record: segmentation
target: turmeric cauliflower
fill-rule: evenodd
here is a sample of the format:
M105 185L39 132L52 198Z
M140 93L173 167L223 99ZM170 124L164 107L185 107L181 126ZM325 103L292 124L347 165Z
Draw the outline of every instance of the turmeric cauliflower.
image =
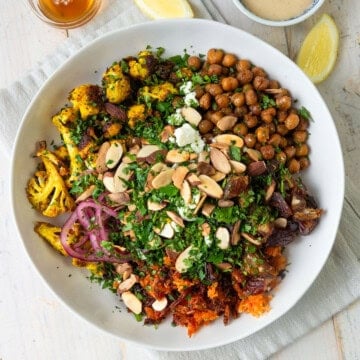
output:
M131 93L130 79L125 75L124 75L121 68L119 64L116 64L107 69L107 70L103 75L103 85L105 89L106 97L110 103L118 104L124 101Z
M102 91L100 86L88 84L84 84L79 86L72 90L69 96L69 100L72 104L74 109L79 111L82 119L86 120L88 116L97 115L100 111L102 107Z
M145 120L147 116L147 112L146 107L144 104L135 104L137 105L133 105L128 109L127 113L128 121L128 125L132 128L134 128L137 122Z
M53 157L50 158L44 149L38 155L44 167L44 170L38 170L28 182L26 190L28 198L33 207L44 215L50 217L55 217L66 212L73 210L75 204L73 199L69 193L64 180L60 174L57 167L53 161Z
M154 100L164 101L169 95L178 93L178 91L175 87L174 85L169 82L164 82L164 83L157 85L149 86L145 86L140 89L140 95L146 98Z
M48 242L52 247L63 255L66 256L68 255L64 249L61 243L60 239L61 227L56 226L45 222L37 222L34 228L35 232L42 238Z
M151 73L148 62L154 59L154 57L150 51L141 51L138 55L138 59L133 59L129 61L129 72L132 77L137 79L142 80L146 79L150 74Z
M53 116L52 121L60 133L67 150L69 158L70 164L69 166L70 170L70 177L67 181L67 185L71 184L77 179L80 174L85 168L84 164L81 158L79 149L74 142L71 136L71 124L74 123L77 117L76 113L76 109L72 108L63 108L60 112Z

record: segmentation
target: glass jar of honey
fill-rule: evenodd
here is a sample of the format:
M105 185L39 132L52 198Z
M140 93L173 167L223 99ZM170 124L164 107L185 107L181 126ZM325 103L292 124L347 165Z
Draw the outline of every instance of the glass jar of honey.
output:
M39 18L48 24L58 28L69 29L81 26L87 22L96 14L99 9L101 4L101 0L27 0L32 9Z

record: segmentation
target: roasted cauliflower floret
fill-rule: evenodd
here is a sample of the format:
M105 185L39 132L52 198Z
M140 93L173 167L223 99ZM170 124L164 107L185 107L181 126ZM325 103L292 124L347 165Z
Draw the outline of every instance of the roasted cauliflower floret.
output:
M64 249L61 243L60 239L61 227L56 226L45 222L39 222L35 225L34 229L37 234L42 238L48 242L52 247L63 255L66 256L68 255Z
M124 74L119 64L115 64L108 69L103 75L103 84L105 91L106 97L110 103L118 104L124 101L131 93L130 79Z
M61 135L63 141L66 147L68 153L70 164L69 166L70 170L70 176L67 182L68 187L77 179L81 172L85 170L85 167L80 154L79 149L74 142L71 136L71 124L75 121L76 117L76 110L73 108L64 108L57 114L52 118L52 122L57 128Z
M81 118L85 120L88 116L97 115L103 107L102 94L102 88L96 85L87 84L83 84L73 89L69 95L69 100L72 104L74 109L79 110Z
M140 89L140 95L144 97L145 98L162 101L166 100L166 99L169 95L178 93L177 89L174 86L174 85L168 82L164 82L164 83L157 85L149 86L145 86Z
M28 198L33 207L44 215L50 217L54 217L72 210L76 204L70 195L63 179L59 173L55 164L45 155L39 155L40 158L44 167L44 170L38 170L29 181L26 190Z
M132 59L128 62L129 68L129 72L131 76L132 77L141 80L143 80L153 73L158 63L158 61L150 51L145 50L140 52L137 59Z
M130 107L127 112L128 121L128 125L132 128L134 128L137 122L145 120L147 116L147 112L145 104L137 104Z

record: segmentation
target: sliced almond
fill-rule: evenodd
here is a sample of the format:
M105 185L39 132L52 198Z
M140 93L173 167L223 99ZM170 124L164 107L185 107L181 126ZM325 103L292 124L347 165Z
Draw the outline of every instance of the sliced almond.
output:
M183 251L177 258L175 264L175 269L180 273L186 272L187 270L190 266L189 261L185 261L188 260L190 257L190 253L192 249L192 245L191 245Z
M121 282L117 289L117 293L120 294L131 289L138 281L138 277L134 274L131 274L127 279Z
M118 263L120 264L116 264L115 267L116 272L121 275L126 271L131 271L132 273L132 268L131 264L127 263Z
M158 235L165 238L169 239L173 238L173 237L175 233L173 228L170 223L166 223L161 230Z
M239 243L241 236L239 230L240 230L241 220L238 220L234 225L231 234L231 244L233 245L237 245Z
M216 231L215 236L219 241L217 244L219 248L224 250L228 248L230 245L230 234L227 228L223 227L219 227Z
M242 138L236 135L232 134L220 134L215 137L214 140L217 143L225 144L229 146L231 145L236 146L242 148L244 144L244 142Z
M137 159L140 161L147 161L147 158L152 155L152 154L161 150L162 149L158 146L149 144L151 145L146 145L142 146L142 147L136 155Z
M180 163L188 161L190 158L190 154L189 152L178 149L171 149L166 155L166 161L172 163Z
M77 203L85 200L92 196L93 193L96 187L94 186L96 185L90 185L84 192L77 197L75 202Z
M201 151L198 155L198 162L201 162L210 163L210 155L208 151L202 150L204 151Z
M209 176L205 175L199 175L199 179L200 179L202 183L198 186L199 189L204 192L209 196L213 198L220 199L223 195L223 191L221 187L217 184L215 180L211 179Z
M201 233L203 237L209 236L211 232L211 228L209 224L205 222L205 223L202 224L201 227L202 232Z
M208 196L204 193L203 193L200 198L199 202L197 203L196 207L193 212L193 214L197 214L200 209L204 203L207 197Z
M237 174L241 174L245 172L246 170L246 165L243 163L238 161L230 160L229 161L233 171Z
M262 157L261 153L258 150L250 148L245 148L244 152L248 154L249 158L254 161L259 161Z
M243 232L242 231L241 235L244 239L253 244L257 246L259 246L263 243L261 241L256 238L253 235Z
M275 180L272 179L272 180L269 186L267 187L265 195L265 202L271 201L270 200L274 192L276 187L276 183Z
M122 158L122 162L127 164L134 163L136 160L136 156L134 154L130 154L129 153L125 154Z
M108 195L108 197L110 200L118 205L125 205L129 203L130 199L130 195L126 192L118 192L116 193L112 193Z
M115 173L114 176L114 184L115 192L122 192L126 190L128 186L127 187L126 181L128 181L132 175L132 171L129 171L128 166L128 164L122 162L117 168Z
M287 227L287 219L282 217L278 217L280 218L275 219L274 224L275 227L279 228L283 228L283 229Z
M223 173L219 171L215 171L217 172L213 175L211 177L214 181L219 182L223 180L224 178L225 180L226 174Z
M204 203L202 207L202 214L207 217L209 217L215 208L216 207L215 204L208 203Z
M162 202L160 203L154 202L150 200L147 201L147 206L148 210L153 211L159 211L163 209L167 206L167 204L166 202Z
M108 170L108 168L106 162L106 154L110 147L110 142L104 142L100 147L98 152L97 155L95 166L97 172L99 173L103 173Z
M189 171L187 167L183 166L178 166L175 170L172 176L172 180L175 187L177 187L180 191L183 182L185 178Z
M114 178L114 174L110 172L106 172L105 174L104 172L103 179L102 179L105 189L107 190L111 193L115 193L116 191L115 192Z
M174 133L174 131L175 127L171 125L166 125L163 129L160 135L160 140L162 143L166 143Z
M150 172L155 175L159 174L161 172L169 169L169 168L165 163L159 162L155 164L150 168Z
M167 307L168 301L166 297L163 297L163 298L155 300L152 305L152 308L156 311L162 311Z
M197 127L200 122L202 118L201 114L195 109L191 107L183 107L181 110L181 114L187 122Z
M187 205L191 203L192 197L191 188L188 182L189 181L184 180L181 187L180 192L180 194L183 199L185 204Z
M216 264L216 267L221 270L224 271L228 271L232 269L232 265L231 264L226 262L224 262Z
M170 219L174 221L175 223L181 227L185 227L185 225L182 218L179 215L172 211L166 211L166 213Z
M197 167L197 172L200 174L202 174L210 176L214 175L216 172L215 168L209 163L205 162L198 162Z
M225 174L227 174L231 172L231 166L227 158L224 154L223 152L216 148L211 148L210 151L210 156L211 162L214 168L219 171Z
M106 164L109 169L111 169L115 168L121 159L123 155L123 147L121 142L116 140L110 142L110 146L106 153L105 160Z
M221 208L231 207L234 206L234 201L231 200L221 199L218 202L218 206Z
M121 294L121 297L125 305L135 314L140 314L142 311L142 304L140 300L131 292L130 291L126 291Z
M193 173L190 173L186 178L186 179L192 187L193 186L197 186L197 185L201 184L201 181L197 175Z
M237 117L232 115L227 115L223 117L216 123L216 125L221 131L225 131L229 130L233 128L237 121Z
M159 173L159 174L155 176L151 183L153 188L156 189L166 186L172 183L172 177L175 170L173 169L169 169Z

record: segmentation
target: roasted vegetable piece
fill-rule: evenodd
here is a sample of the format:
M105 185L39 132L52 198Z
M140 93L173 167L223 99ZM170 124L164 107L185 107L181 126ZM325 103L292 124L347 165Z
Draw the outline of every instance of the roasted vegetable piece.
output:
M61 135L63 141L67 149L68 154L70 163L69 167L70 169L70 176L67 180L67 185L70 186L78 177L83 170L85 170L85 167L80 155L78 148L72 139L71 134L71 124L74 123L77 117L76 110L73 108L64 108L57 114L52 118L52 122L57 128Z
M73 258L72 260L72 264L73 266L85 268L90 271L93 275L101 277L104 275L104 267L102 263L98 262L88 262Z
M132 77L137 79L142 80L146 79L151 73L153 60L155 59L151 52L149 51L141 51L138 55L138 59L136 60L133 59L129 61L129 72Z
M50 217L55 217L66 212L70 211L74 208L75 204L73 199L70 195L63 179L60 175L56 166L46 155L39 155L45 170L38 170L29 181L26 190L28 199L35 209L42 213L44 215Z
M149 86L145 86L141 88L139 92L142 97L147 98L151 98L149 99L164 101L170 94L174 94L178 93L178 91L174 86L174 85L168 82L164 82L164 83L157 85Z
M102 96L102 91L100 86L88 84L83 84L73 89L69 95L69 100L72 104L74 109L80 111L81 118L85 120L88 116L97 115L103 107Z
M52 247L63 255L68 256L61 243L60 240L61 227L56 226L45 222L37 222L34 228L35 232L41 237L49 243Z
M110 103L114 103L117 104L123 102L131 93L130 79L123 73L121 68L119 64L116 64L107 69L107 70L103 75L103 85L105 89L106 97Z
M137 105L132 105L128 110L127 115L128 121L128 125L133 129L138 121L143 121L146 119L147 115L147 113L146 108L144 104L135 104Z

